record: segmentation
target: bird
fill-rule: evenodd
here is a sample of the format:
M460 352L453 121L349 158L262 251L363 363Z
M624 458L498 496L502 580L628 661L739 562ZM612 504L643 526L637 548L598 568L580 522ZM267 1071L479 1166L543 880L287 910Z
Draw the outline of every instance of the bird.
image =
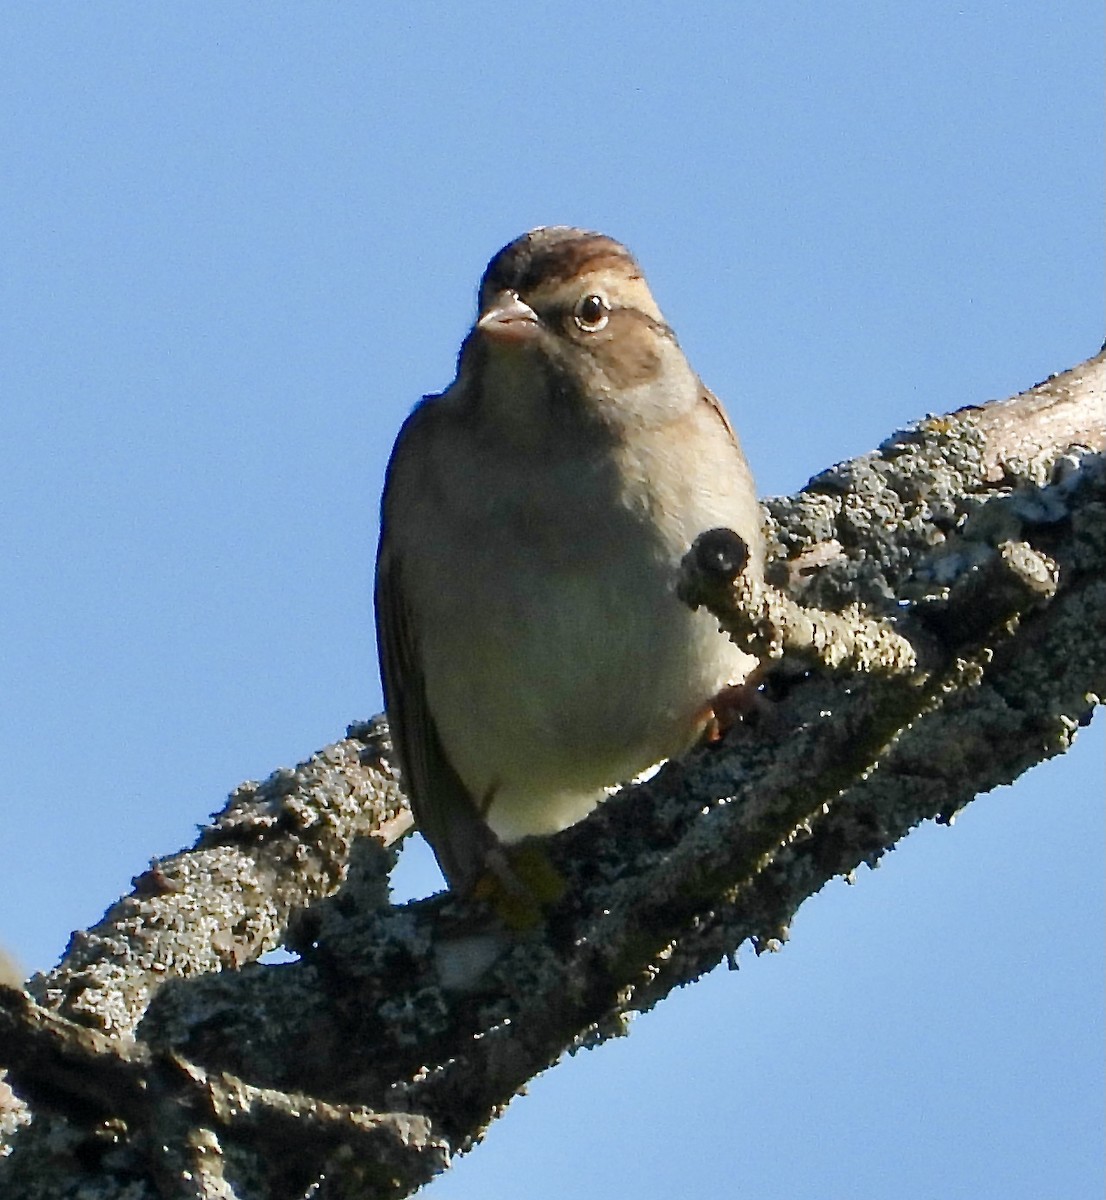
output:
M734 530L750 549L747 570L763 575L762 517L750 469L724 407L692 369L630 250L604 234L566 226L544 226L516 238L492 256L479 285L477 317L459 352L455 379L442 393L424 396L400 428L385 475L375 589L377 639L386 714L415 825L429 842L451 891L469 895L503 849L575 824L618 785L692 748L711 726L717 697L748 680L758 663L724 636L708 613L684 606L674 591L680 560L700 532L719 527Z

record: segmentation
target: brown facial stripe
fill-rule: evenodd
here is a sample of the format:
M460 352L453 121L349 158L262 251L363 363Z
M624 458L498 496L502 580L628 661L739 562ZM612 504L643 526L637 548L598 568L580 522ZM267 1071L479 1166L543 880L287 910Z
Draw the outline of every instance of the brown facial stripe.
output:
M602 365L603 372L616 387L629 388L649 382L657 377L663 366L656 337L642 336L641 330L634 327L643 324L665 336L670 334L669 328L636 308L614 308L612 312L607 337L600 335L596 341L585 340L583 344Z

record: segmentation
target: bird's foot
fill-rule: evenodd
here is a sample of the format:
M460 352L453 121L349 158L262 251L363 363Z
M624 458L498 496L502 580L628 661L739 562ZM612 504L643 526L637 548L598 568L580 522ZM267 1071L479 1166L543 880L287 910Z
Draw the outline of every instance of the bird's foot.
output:
M509 928L518 931L530 930L542 922L545 912L563 896L566 886L564 879L550 861L543 848L536 841L530 840L511 846L497 845L490 850L485 859L485 869L475 885L472 895L488 904Z
M715 695L707 707L702 740L706 745L714 745L722 741L731 728L753 717L762 720L770 720L773 712L772 702L759 690L764 677L767 673L767 664L761 664L755 668L742 683L726 685Z

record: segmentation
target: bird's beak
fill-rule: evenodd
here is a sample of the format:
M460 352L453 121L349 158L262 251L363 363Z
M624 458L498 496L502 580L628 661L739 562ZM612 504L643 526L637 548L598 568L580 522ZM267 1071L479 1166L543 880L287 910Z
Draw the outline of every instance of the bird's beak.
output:
M491 307L482 314L476 324L477 331L496 342L504 344L516 344L532 340L540 332L540 323L534 311L513 292L503 292L496 297Z

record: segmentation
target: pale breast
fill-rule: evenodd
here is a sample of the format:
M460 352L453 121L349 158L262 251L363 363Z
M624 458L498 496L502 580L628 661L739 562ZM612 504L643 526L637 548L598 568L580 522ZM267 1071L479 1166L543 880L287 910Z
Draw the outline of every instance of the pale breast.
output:
M702 462L702 472L675 470L663 437L641 438L620 456L518 462L482 461L482 448L452 445L424 496L427 511L418 553L404 554L407 600L418 614L419 650L430 708L449 758L478 803L490 798L489 822L505 839L562 827L581 817L601 796L603 787L631 777L660 759L682 752L695 737L705 708L722 685L743 678L753 663L722 636L710 615L689 611L673 594L677 564L698 531L721 524L736 525L748 537L749 499L730 463ZM458 577L449 582L419 565L449 563ZM497 486L494 492L479 483L494 468Z

